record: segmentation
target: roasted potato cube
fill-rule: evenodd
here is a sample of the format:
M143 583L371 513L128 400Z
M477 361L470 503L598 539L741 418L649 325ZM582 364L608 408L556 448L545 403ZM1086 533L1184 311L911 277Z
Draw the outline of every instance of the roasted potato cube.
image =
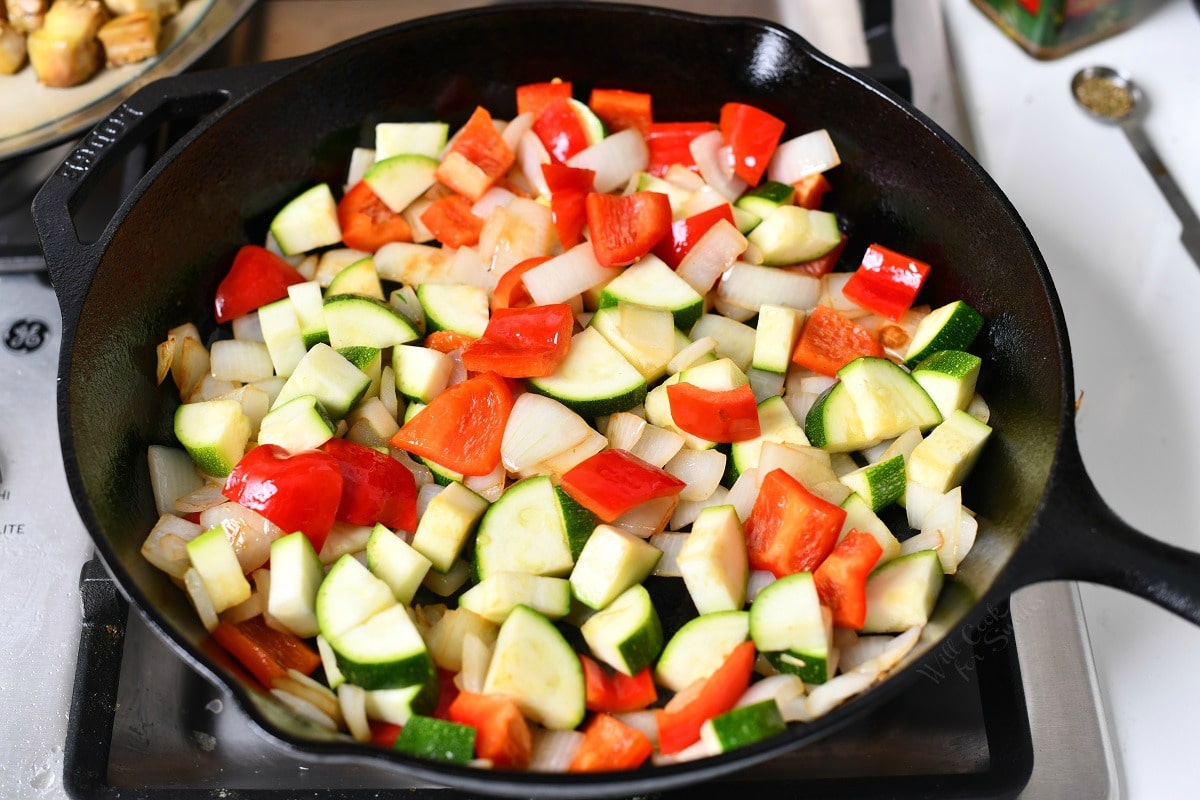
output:
M23 66L26 55L25 36L13 29L10 24L4 21L0 21L0 74L10 75L16 73Z
M103 0L111 13L119 16L141 11L153 11L158 13L160 19L165 19L178 12L180 7L180 0Z
M41 27L46 13L50 5L50 0L6 0L5 5L9 22L15 31L22 34L26 34Z
M99 69L102 59L101 48L96 36L100 28L107 20L107 12L99 0L57 0L46 15L43 26L29 35L27 44L29 57L39 81L48 86L62 87L73 86L87 80Z
M136 62L152 57L158 53L158 40L161 29L160 21L157 12L144 10L118 16L111 20L100 29L98 36L104 48L106 61L109 66L118 66Z

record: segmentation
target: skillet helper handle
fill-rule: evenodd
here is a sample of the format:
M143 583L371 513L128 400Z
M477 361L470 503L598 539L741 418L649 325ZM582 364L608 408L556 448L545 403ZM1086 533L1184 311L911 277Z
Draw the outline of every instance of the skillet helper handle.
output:
M1200 553L1173 546L1139 532L1120 518L1100 496L1084 467L1072 429L1061 453L1061 461L1047 495L1045 517L1020 553L1020 566L1015 577L1022 585L1043 580L1072 579L1103 584L1137 595L1173 612L1194 624L1200 625Z
M67 324L72 327L111 233L124 217L146 183L144 179L120 202L97 242L80 242L73 216L104 173L142 143L156 135L167 122L191 122L191 129L182 137L185 142L203 130L220 109L241 99L287 70L293 62L283 61L245 67L182 75L150 83L126 100L86 135L49 178L33 200L33 215L49 273ZM146 174L156 172L154 164L147 165Z

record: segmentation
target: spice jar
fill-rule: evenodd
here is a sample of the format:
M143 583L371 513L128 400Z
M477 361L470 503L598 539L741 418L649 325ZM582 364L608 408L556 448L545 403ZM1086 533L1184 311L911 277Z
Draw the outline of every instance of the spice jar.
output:
M1052 59L1124 30L1133 20L1135 0L971 0L977 7L1025 50L1038 59Z

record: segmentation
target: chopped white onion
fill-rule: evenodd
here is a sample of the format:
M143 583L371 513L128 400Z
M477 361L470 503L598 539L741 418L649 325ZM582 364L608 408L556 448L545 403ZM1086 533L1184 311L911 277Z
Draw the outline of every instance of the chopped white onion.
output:
M705 356L715 351L718 343L714 337L704 336L695 340L674 355L667 365L668 372L676 374L691 366Z
M643 733L650 741L653 746L657 747L659 739L658 735L657 712L651 709L616 713L612 714L617 720L630 727Z
M962 512L958 537L956 555L957 562L956 567L962 563L973 547L978 533L978 521L963 507Z
M220 379L210 374L204 376L200 382L184 400L185 403L197 403L216 399L234 391L241 385L229 380Z
M503 462L498 462L492 472L482 476L465 476L463 481L464 485L490 502L495 502L503 493L506 485L507 475Z
M732 159L720 130L713 130L695 137L689 144L690 152L704 181L730 202L734 201L746 191L748 184L734 173Z
M517 196L506 188L495 186L486 191L471 207L472 214L481 219L487 219L496 208L505 206Z
M915 530L921 530L924 526L925 517L934 506L942 497L941 493L909 480L906 485L905 496L905 505L909 527Z
M163 514L147 537L141 548L141 553L151 564L175 578L182 579L191 565L185 548L180 546L200 535L203 530L199 525L171 514Z
M791 184L818 173L824 172L840 164L841 159L826 129L819 129L780 143L777 147L767 168L767 175L770 180Z
M336 731L338 726L334 720L310 702L291 693L280 689L272 689L271 694L298 715L318 726L329 730Z
M347 190L360 182L365 174L376 161L376 151L372 148L355 147L352 151L345 186Z
M855 671L858 667L872 661L886 651L894 637L885 635L869 635L858 637L853 645L841 649L840 668L846 673Z
M608 419L606 428L604 432L612 449L616 449L630 451L641 436L647 424L645 420L627 412L621 412L611 415Z
M923 438L919 429L912 428L898 436L880 456L879 461L889 460L899 455L903 457L906 463L917 445L921 442Z
M701 295L707 294L721 275L725 273L746 248L747 240L728 220L722 219L709 228L684 257L677 268L675 273Z
M248 599L239 604L228 609L221 614L222 619L231 623L236 623L245 621L262 614L267 610L268 597L259 591L253 591Z
M958 539L962 524L961 488L956 487L949 492L945 493L926 515L921 529L922 533L940 532L945 543L937 552L945 574L954 574L961 559L958 550Z
M675 510L679 501L677 497L669 496L654 499L640 504L616 518L610 525L624 530L640 538L646 539L663 531Z
M418 520L423 516L429 505L436 496L442 492L445 487L431 482L419 488L416 503L416 509Z
M183 515L202 512L210 508L226 503L228 499L222 493L224 487L223 483L207 482L192 492L176 499L173 510L175 513Z
M900 543L900 556L907 555L925 550L931 550L940 551L944 543L944 538L941 532L937 530L918 533Z
M450 362L450 370L448 374L446 384L447 388L463 382L467 379L468 374L462 360L463 348L457 348L450 351L446 354Z
M571 298L593 287L615 278L620 272L620 268L605 268L596 259L591 241L584 241L562 254L526 272L523 277L524 284L535 304L542 305L566 302Z
M381 444L370 446L386 446L389 441L399 429L395 417L391 414L382 400L378 397L370 397L360 403L346 418L352 423L352 428L360 422L366 422L375 433Z
M680 492L679 499L689 501L700 501L708 498L719 484L724 472L727 458L724 453L716 449L704 450L693 450L689 448L683 448L661 468L668 473L685 482L687 486Z
M759 484L758 477L760 470L756 468L752 468L741 473L728 492L727 502L733 506L740 520L744 523L749 517L758 495Z
M538 465L583 443L595 432L582 417L554 399L528 391L516 399L505 426L501 446L502 463L510 472L521 473L535 469Z
M815 495L834 505L840 506L852 492L850 488L843 483L836 479L836 472L834 479L820 482L811 487L810 491Z
M426 330L426 320L423 307L412 286L403 286L389 294L389 304L415 328L420 334Z
M684 437L678 433L651 424L647 424L638 440L630 452L648 463L661 468L679 453L685 442Z
M210 357L208 351L198 339L185 338L176 343L175 354L171 364L171 371L182 399L190 399L198 386L210 375Z
M822 716L852 697L866 690L878 680L878 673L851 672L839 675L813 689L807 699L807 710L813 719Z
M515 153L526 133L530 131L535 120L531 111L518 115L508 122L501 134L503 141L510 151Z
M198 474L194 464L187 452L181 449L155 445L148 447L148 462L151 484L157 510L159 514L168 514L174 511L176 499L190 494L204 485L204 479Z
M671 518L670 523L671 530L677 531L692 524L702 511L709 507L727 504L729 492L724 486L717 486L709 497L703 500L695 501L681 501L676 508Z
M483 692L485 680L492 656L492 649L490 645L474 633L469 633L462 639L462 668L456 679L460 689L467 692L479 694Z
M768 398L782 395L785 377L782 373L775 373L752 368L747 374L756 402L760 403Z
M832 470L830 457L828 453L818 448L808 447L802 445L767 442L762 445L758 467L759 487L767 474L780 467L812 492L821 484L829 482L837 482L837 476Z
M294 668L288 668L286 676L273 679L271 688L280 688L308 701L337 722L341 722L340 704L335 693L325 685Z
M652 574L662 577L682 577L678 562L678 555L690 534L684 533L659 533L649 538L649 543L660 550L663 554L655 568Z
M765 570L755 570L750 572L747 583L746 596L747 602L752 602L762 590L774 582L776 578L774 574Z
M232 321L233 336L236 340L258 342L263 342L264 340L259 316L257 312L252 312L236 318Z
M535 772L565 773L584 740L585 736L582 732L574 730L560 730L536 729L534 733L532 753L529 770Z
M505 207L496 209L487 220L480 235L479 254L496 280L517 264L529 258L548 255L557 240L551 210L541 203L515 196Z
M283 531L252 510L233 502L228 502L206 509L200 514L199 523L204 530L219 526L223 527L230 542L236 553L243 572L247 574L261 566L269 559L271 542L283 535Z
M860 467L848 453L833 453L831 456L831 467L836 475L839 479L850 473L855 471Z
M729 302L714 293L710 293L709 297L712 303L712 308L725 318L737 322L745 322L753 318L757 313L757 309L747 308Z
M328 287L333 278L346 267L372 255L368 252L349 248L336 248L325 252L320 255L316 272L313 278L323 288Z
M418 492L426 486L433 483L432 471L424 464L416 461L406 452L392 447L389 452L393 458L399 462L413 475L415 484Z
M540 196L549 197L550 191L543 175L542 165L550 163L550 156L538 137L531 131L527 131L521 136L519 145L516 149L517 163L522 173Z
M595 170L594 186L595 192L606 193L613 192L627 183L633 175L648 168L649 152L642 134L635 128L629 128L610 135L572 156L567 163L570 167Z
M802 310L809 310L817 304L821 289L821 281L811 276L779 269L774 267L758 266L739 261L734 263L723 276L717 290L719 297L727 302L756 311L764 304L774 304Z
M368 742L371 738L371 730L366 716L365 697L365 691L360 687L343 683L338 687L337 694L343 719L352 737L358 742Z
M685 219L715 208L730 205L730 201L717 190L709 185L705 184L690 194L684 201L675 215L675 219Z
M986 424L990 421L990 408L982 396L976 393L970 402L966 410L968 414Z
M365 552L366 544L373 530L373 526L360 526L338 521L332 526L323 544L319 554L321 562L326 565L330 565L334 563L346 554L356 554Z
M688 762L705 758L715 754L709 743L702 738L693 744L673 754L664 754L658 751L652 753L651 762L658 766L663 766Z
M805 687L803 681L795 674L783 673L762 679L750 686L736 703L734 708L739 708L768 700L774 700L782 711L783 707L794 699L805 695Z
M667 170L663 178L676 186L692 191L697 191L705 185L703 178L693 169L686 167L681 164L672 164Z
M843 287L855 273L830 273L816 280L822 285L821 298L822 304L826 304L843 316L849 319L858 319L866 317L870 312L843 295Z
M588 434L583 441L568 450L550 457L541 463L540 467L536 468L539 472L545 471L552 475L560 477L582 462L607 448L609 442L602 434L590 428Z

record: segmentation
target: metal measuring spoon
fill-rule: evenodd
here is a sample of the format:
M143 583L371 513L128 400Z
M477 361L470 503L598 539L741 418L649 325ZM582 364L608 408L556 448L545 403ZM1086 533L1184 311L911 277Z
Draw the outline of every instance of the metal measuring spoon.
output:
M1196 265L1200 268L1200 219L1156 152L1141 125L1141 117L1145 115L1146 104L1140 89L1128 75L1108 67L1092 65L1077 72L1071 81L1072 97L1093 118L1105 123L1119 126L1182 224L1181 241Z

